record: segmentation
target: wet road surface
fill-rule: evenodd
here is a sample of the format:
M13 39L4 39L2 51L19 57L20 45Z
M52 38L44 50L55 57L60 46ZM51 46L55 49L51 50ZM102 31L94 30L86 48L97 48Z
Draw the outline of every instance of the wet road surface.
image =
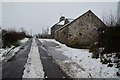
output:
M16 53L15 57L14 57L9 61L2 64L2 76L3 80L5 78L17 78L17 80L21 79L23 74L24 66L27 61L28 54L30 51L30 50L32 39L29 39L27 42L22 44L21 46L22 48Z
M24 67L27 62L28 54L30 51L31 47L32 39L29 39L27 42L22 44L21 47L22 47L10 61L6 62L5 61L2 65L2 78L3 80L7 78L7 79L10 78L8 79L16 78L17 80L21 80L22 78L23 72L25 68ZM48 56L48 51L45 50L45 48L37 38L36 41L40 55L40 58L42 62L43 67L45 74L45 78L68 78L66 74L60 69L59 65L58 65L55 63L53 58L49 55Z
M45 78L47 75L47 78L66 78L67 76L60 68L54 61L52 57L48 55L48 53L44 48L44 47L39 40L36 39L36 42L38 46L41 60L42 62L45 74Z

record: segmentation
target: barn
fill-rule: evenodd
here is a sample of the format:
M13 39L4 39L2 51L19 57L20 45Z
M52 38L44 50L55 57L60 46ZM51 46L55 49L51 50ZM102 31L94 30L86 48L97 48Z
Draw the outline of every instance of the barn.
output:
M76 47L80 47L78 48L84 47L88 47L96 42L98 37L98 29L102 27L106 27L106 26L94 13L90 10L88 11L82 15L72 21L68 23L56 30L55 29L54 35L55 33L55 37L54 37L56 40L69 46Z

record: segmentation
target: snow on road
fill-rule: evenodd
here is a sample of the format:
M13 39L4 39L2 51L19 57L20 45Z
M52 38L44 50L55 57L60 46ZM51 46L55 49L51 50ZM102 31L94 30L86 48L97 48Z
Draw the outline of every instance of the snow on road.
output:
M38 47L34 38L31 46L30 54L29 52L28 56L27 63L26 62L24 73L22 77L25 78L44 78L44 73L42 64L40 59L40 55L38 51Z
M56 60L57 62L66 73L73 78L117 78L116 73L119 70L113 66L114 67L107 67L107 65L100 63L100 59L95 59L91 58L92 54L91 52L90 54L88 49L77 49L68 47L65 45L58 42L53 39L40 39L40 40L44 46L45 42L47 45L46 46L49 51L51 54L51 56L57 57L53 55L58 55L58 57L61 55L67 56L70 59L63 60L59 61L61 60ZM49 43L53 43L54 42L56 44L60 44L56 46L55 46L51 47L53 46L48 45ZM55 52L57 53L54 53Z

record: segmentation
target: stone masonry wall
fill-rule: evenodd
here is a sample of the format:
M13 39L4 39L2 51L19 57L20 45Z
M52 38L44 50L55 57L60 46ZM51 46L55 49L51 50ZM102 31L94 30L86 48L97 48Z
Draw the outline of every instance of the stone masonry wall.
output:
M92 12L89 12L85 14L71 24L67 26L69 27L68 35L68 44L72 45L77 44L81 44L90 45L94 43L97 39L98 33L98 31L97 31L99 27L101 27L105 26L104 23L99 20Z

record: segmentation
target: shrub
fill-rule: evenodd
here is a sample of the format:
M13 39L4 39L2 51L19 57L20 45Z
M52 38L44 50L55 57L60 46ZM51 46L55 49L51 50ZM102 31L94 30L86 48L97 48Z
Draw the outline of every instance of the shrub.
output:
M3 44L3 48L7 47L11 47L11 45L18 46L19 45L19 41L17 40L20 40L26 37L30 37L28 38L32 37L29 35L25 35L27 34L23 31L20 32L13 29L8 29L10 30L2 30L2 34Z
M114 62L114 66L116 66L116 68L120 68L120 62L119 64L120 56L120 43L119 45L120 39L120 24L115 24L117 25L106 27L108 28L101 28L99 29L100 35L99 33L97 44L92 45L90 49L90 50L93 54L93 58L100 58L101 63L103 64L107 64L109 68L110 67L112 67Z
M120 25L116 25L113 27L107 27L104 31L104 33L101 33L99 36L99 38L98 43L99 47L104 47L104 51L102 51L107 53L114 52L120 52L120 47L119 43L120 39Z

